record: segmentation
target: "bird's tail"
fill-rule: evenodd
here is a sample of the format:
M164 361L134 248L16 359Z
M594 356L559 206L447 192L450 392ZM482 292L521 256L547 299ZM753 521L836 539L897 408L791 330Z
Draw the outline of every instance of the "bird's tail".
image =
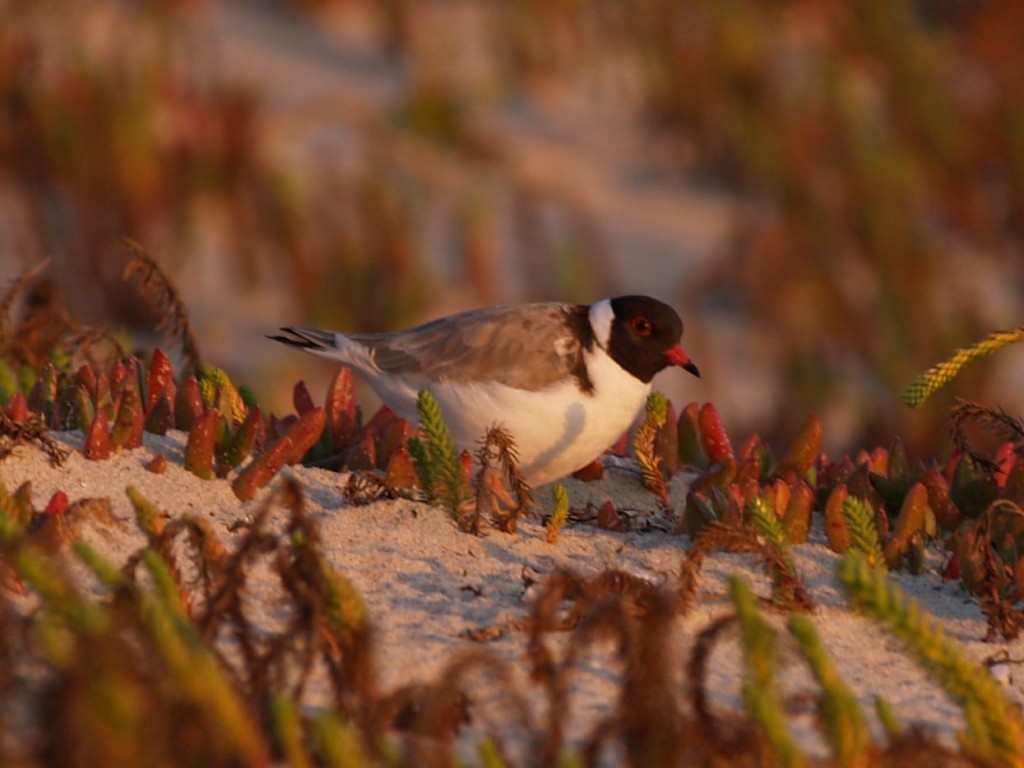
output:
M317 354L324 354L328 355L336 353L339 349L338 334L333 332L299 327L285 327L280 329L284 335L269 335L268 338L279 342Z
M290 326L281 328L282 335L269 335L268 338L305 351L340 364L350 366L360 370L369 371L375 370L372 350L360 340L354 339L345 333Z

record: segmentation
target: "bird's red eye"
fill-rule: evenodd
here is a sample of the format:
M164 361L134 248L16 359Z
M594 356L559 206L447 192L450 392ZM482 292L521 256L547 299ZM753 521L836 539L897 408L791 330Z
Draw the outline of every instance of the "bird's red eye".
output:
M632 320L631 325L634 332L643 337L650 336L652 330L652 326L649 320L641 316L642 317L637 317Z

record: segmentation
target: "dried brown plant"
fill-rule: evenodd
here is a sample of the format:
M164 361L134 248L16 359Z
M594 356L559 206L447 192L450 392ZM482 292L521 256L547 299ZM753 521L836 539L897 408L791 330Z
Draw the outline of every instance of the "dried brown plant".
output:
M12 337L16 336L11 327L12 314L15 303L25 294L28 289L47 268L50 260L46 259L35 266L26 270L13 280L0 298L0 345L5 351L12 342Z
M772 593L789 596L785 608L810 611L814 608L812 599L786 558L757 534L752 528L736 523L713 522L706 526L686 552L681 565L679 598L680 610L685 613L694 606L700 583L700 576L705 556L710 552L718 551L741 552L757 555L766 572L773 578L776 588Z
M335 704L345 717L363 723L378 697L372 630L360 598L346 581L340 581L323 559L319 529L307 513L301 486L293 479L287 478L278 493L289 514L284 533L285 537L275 552L275 566L283 588L293 603L293 616L285 635L308 650L302 668L305 674L311 666L310 657L316 653L325 667L334 691ZM303 690L298 686L296 696Z
M692 722L682 709L682 699L673 670L674 656L670 640L676 611L675 600L666 592L656 591L651 593L642 616L635 619L630 613L630 603L616 599L600 603L581 625L578 634L581 640L607 633L618 636L620 654L625 664L617 706L611 715L596 722L584 742L582 754L587 765L603 764L600 752L605 744L614 739L622 742L631 765L676 765L682 761L692 739Z
M959 753L945 744L938 741L935 736L922 726L911 725L891 739L884 752L880 751L875 765L896 768L901 766L918 765L940 766L944 768L985 768L986 764L963 753Z
M126 248L133 254L125 269L123 279L127 281L137 277L141 293L161 309L162 318L156 329L178 342L186 368L194 370L199 367L201 360L197 342L188 318L188 312L179 293L170 279L157 262L142 245L126 237L123 242Z
M1017 638L1024 623L1024 610L1017 606L1022 597L1012 564L1005 561L996 548L1000 535L997 530L1019 529L1024 527L1024 510L1010 500L1000 499L991 504L973 526L961 532L965 544L959 551L962 569L970 567L973 571L971 592L979 596L982 611L989 623L985 641L993 641L997 634L1008 640Z
M0 461L11 454L17 446L27 444L35 444L46 454L52 466L60 466L71 452L50 436L48 428L42 415L37 412L30 411L23 422L15 422L0 409Z
M95 362L94 348L102 344L109 344L117 355L124 355L125 351L118 340L106 331L80 323L71 315L51 279L44 275L50 260L45 260L16 277L0 298L0 359L16 365L26 365L37 370L57 352L72 358ZM20 313L14 313L19 301L23 305Z
M975 402L958 398L951 410L950 431L952 440L957 450L969 457L989 473L997 472L999 468L991 456L974 447L968 433L969 425L976 424L989 431L1004 441L1010 441L1019 454L1024 448L1024 420L1010 415L1000 408L985 406Z
M370 470L363 470L359 471L351 471L345 484L344 492L350 503L356 506L363 506L384 499L393 499L398 497L397 492L393 489L376 473Z
M515 670L511 664L490 651L475 648L461 651L454 655L433 683L404 686L382 698L374 714L376 729L393 727L403 731L407 764L421 766L451 766L455 759L455 737L463 726L472 721L475 726L484 730L498 754L510 756L510 748L500 734L514 728L522 736L519 749L526 753L534 751L539 740L539 729L529 700L515 681ZM535 762L524 753L521 759L507 764L530 764ZM473 692L480 690L491 703L485 705ZM494 691L502 693L500 699L494 700Z
M674 601L651 583L621 571L609 570L587 579L571 571L558 571L548 576L533 604L527 624L529 634L527 650L532 679L542 685L548 696L547 731L540 764L553 765L563 749L569 704L570 678L582 652L598 640L611 637L616 642L626 670L619 705L614 713L594 724L583 748L584 763L593 765L604 743L613 736L623 740L630 752L653 747L648 737L656 735L657 750L667 758L674 756L680 717L675 694L665 686L670 684L668 645L669 622L674 614ZM571 629L574 633L560 660L545 639L547 632ZM640 687L644 689L641 703L637 698Z
M718 753L723 760L730 760L746 750L744 746L755 742L755 733L749 721L734 715L717 714L712 711L707 682L707 675L713 650L725 637L734 635L736 628L736 615L731 613L716 619L703 628L696 637L686 664L685 676L689 683L689 702L695 719L696 729L708 743L718 745Z
M0 734L17 733L20 717L21 702L12 693L19 690L24 683L19 667L24 661L25 655L19 641L24 628L24 622L11 600L0 600L0 689L4 694L0 699ZM0 586L5 590L11 589L15 579L6 559L7 552L0 556ZM0 746L0 755L11 761L11 764L19 764L20 755L12 755L13 750L7 740L7 748ZM29 763L26 757L24 764ZM0 740L0 745L6 742Z
M501 531L514 532L518 518L529 511L533 504L532 492L520 471L518 455L513 437L503 426L495 425L488 430L477 453L478 472L476 478L476 502L473 514L475 527L481 515L488 517Z
M150 547L160 553L168 564L200 638L211 647L236 684L254 702L263 701L273 691L286 690L299 701L315 669L323 669L332 685L337 705L349 717L362 719L371 709L377 695L369 624L354 620L348 637L339 638L331 628L338 619L347 620L362 613L358 606L336 604L337 584L331 582L330 568L322 561L319 533L306 511L302 489L294 479L288 478L257 509L245 533L230 555L211 528L201 518L185 517L171 521L150 536ZM272 633L254 623L246 609L247 574L262 560L268 560L278 576L280 592L288 607L286 626ZM286 513L283 532L270 528L271 515L282 506ZM124 570L131 576L141 559L141 552L130 558ZM225 654L216 640L228 639L238 655Z

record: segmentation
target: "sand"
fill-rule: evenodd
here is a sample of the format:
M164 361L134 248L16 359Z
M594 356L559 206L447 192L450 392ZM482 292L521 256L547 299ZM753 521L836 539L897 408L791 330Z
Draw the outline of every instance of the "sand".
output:
M505 624L523 617L540 580L565 567L587 576L612 567L657 583L674 583L689 538L655 530L617 534L585 523L569 524L554 543L547 543L540 521L523 521L513 535L490 530L483 537L462 533L444 510L408 500L387 500L356 507L346 502L345 475L299 467L285 469L303 485L311 514L321 526L327 560L356 585L368 603L377 642L381 689L435 680L460 651L483 648L511 663L523 690L528 688L524 670L525 634L515 630L484 644L464 638L466 632ZM124 489L132 484L171 517L189 513L205 516L228 546L240 535L231 525L250 515L271 490L263 490L252 502L239 503L226 480L201 480L182 468L184 434L145 435L145 446L100 462L87 461L80 453L81 433L53 433L73 451L63 466L52 468L41 451L25 445L0 463L0 480L11 490L30 479L36 508L42 508L56 489L65 491L72 502L84 497L108 497L115 521L92 520L82 528L82 535L119 565L144 544ZM887 697L904 723L919 723L951 741L962 725L960 712L879 627L849 610L832 577L838 557L813 535L810 544L794 548L797 568L816 603L815 624L846 679L870 713L876 695ZM984 643L986 624L978 605L955 583L940 579L941 555L932 553L927 574L919 576L896 573L892 578L918 601L978 662L994 660L990 668L1016 701L1024 702L1024 647L1020 641ZM728 610L727 579L734 572L748 577L759 595L768 595L768 585L750 556L718 554L708 560L697 608L677 621L672 641L681 670L691 638L703 627ZM620 667L608 645L595 648L574 680L570 735L577 740L616 703ZM640 486L634 469L624 460L610 460L603 480L590 483L566 480L574 508L610 500L642 522L657 505L655 497ZM735 647L724 646L712 658L709 686L721 706L737 705L742 664ZM270 626L277 606L265 574L256 574L251 600ZM802 666L788 657L782 677L790 690L810 684ZM808 747L822 747L807 714L795 720L796 734ZM170 463L165 474L154 474L142 468L156 453L166 456ZM687 478L681 474L673 480L671 498L678 508L685 497ZM473 695L483 709L497 695L493 688L481 684ZM536 491L540 509L550 509L550 487ZM534 717L543 717L539 698L533 693ZM466 734L471 739L482 721L478 718ZM769 615L770 621L781 626L784 617Z

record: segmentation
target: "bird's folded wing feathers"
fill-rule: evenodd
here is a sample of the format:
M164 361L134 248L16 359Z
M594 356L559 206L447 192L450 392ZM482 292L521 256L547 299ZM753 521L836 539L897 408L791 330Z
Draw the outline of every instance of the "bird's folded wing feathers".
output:
M535 391L572 376L579 376L585 344L573 332L573 328L586 320L585 308L559 303L493 307L454 315L430 322L406 332L387 334L345 334L351 339L371 349L373 361L380 370L427 383L439 380L491 380L513 387Z

